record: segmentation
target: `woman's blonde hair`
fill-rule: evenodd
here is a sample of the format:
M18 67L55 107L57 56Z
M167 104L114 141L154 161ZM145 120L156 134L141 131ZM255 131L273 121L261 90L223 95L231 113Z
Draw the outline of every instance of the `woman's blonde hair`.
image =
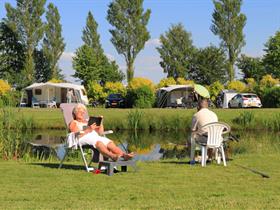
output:
M72 113L73 119L76 120L76 115L79 110L87 111L85 110L87 110L84 104L79 104L81 103L78 104L73 108Z

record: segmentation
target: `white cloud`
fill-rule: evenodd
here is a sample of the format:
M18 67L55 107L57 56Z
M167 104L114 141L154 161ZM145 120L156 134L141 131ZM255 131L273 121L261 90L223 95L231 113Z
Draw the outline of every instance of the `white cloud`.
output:
M162 68L161 68L159 63L160 61L160 57L157 55L153 55L155 56L140 56L136 59L135 64L135 76L138 77L142 77L151 79L154 83L158 83L161 79L166 77L166 76L163 72Z
M106 57L111 61L115 61L116 59L115 58L112 54L106 53L105 52Z
M155 39L150 39L144 44L147 46L158 46L162 43L160 43L160 39L158 38L153 38Z
M241 53L247 55L245 56L254 57L260 57L260 58L264 56L265 54L265 52L263 51L259 52L258 50L258 52L254 51L255 52L245 52Z
M75 55L75 53L71 52L63 52L60 58L60 60L67 61L72 61L72 59Z

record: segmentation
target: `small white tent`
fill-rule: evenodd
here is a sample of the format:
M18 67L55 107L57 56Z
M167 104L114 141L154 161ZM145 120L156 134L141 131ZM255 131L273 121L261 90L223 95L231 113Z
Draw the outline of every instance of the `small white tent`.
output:
M229 108L228 105L229 101L236 95L239 94L234 90L222 90L217 97L217 106L220 108Z
M35 83L25 88L24 88L27 94L27 104L30 106L32 102L32 97L36 98L39 102L47 102L53 100L55 100L58 104L62 103L66 103L67 99L66 98L67 90L72 89L74 93L75 98L75 102L79 102L84 104L87 105L88 103L88 99L85 90L84 86L70 83L54 83L48 82L46 83Z

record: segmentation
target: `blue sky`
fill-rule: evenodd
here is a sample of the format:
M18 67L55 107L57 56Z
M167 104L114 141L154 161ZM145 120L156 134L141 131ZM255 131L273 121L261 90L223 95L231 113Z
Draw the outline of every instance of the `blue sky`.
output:
M212 0L144 0L144 8L152 11L148 27L151 38L146 44L144 49L138 55L135 62L135 76L148 78L157 83L166 76L159 64L160 59L156 47L159 46L159 36L167 31L172 24L182 23L187 31L192 34L193 44L197 47L205 47L211 44L218 46L220 41L210 30L212 15L214 9ZM66 48L59 62L60 67L63 71L69 81L75 81L70 77L74 72L72 66L72 57L77 48L82 45L81 35L85 24L88 11L92 12L95 19L99 24L98 31L100 35L100 40L106 54L110 58L116 60L120 68L125 72L126 66L123 56L119 55L116 51L110 40L111 36L109 32L111 25L107 22L106 18L108 7L110 0L47 0L47 4L51 2L58 7L61 17L61 21ZM270 37L274 35L276 31L280 29L280 0L243 0L242 12L247 16L247 22L244 30L246 43L241 52L254 57L263 55L264 45ZM8 2L15 6L16 0L0 0L0 18L5 17L6 13L4 5Z

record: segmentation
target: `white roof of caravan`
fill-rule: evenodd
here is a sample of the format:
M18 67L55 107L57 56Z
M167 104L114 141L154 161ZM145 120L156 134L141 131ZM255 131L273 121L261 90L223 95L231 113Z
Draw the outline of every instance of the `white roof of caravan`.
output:
M160 90L164 90L169 92L170 91L181 88L193 88L193 85L170 85L167 87L160 88Z
M56 87L65 88L80 89L84 88L84 86L83 85L79 85L70 83L57 83L47 82L45 83L34 83L31 85L25 88L26 89L30 89L42 87L47 86Z

